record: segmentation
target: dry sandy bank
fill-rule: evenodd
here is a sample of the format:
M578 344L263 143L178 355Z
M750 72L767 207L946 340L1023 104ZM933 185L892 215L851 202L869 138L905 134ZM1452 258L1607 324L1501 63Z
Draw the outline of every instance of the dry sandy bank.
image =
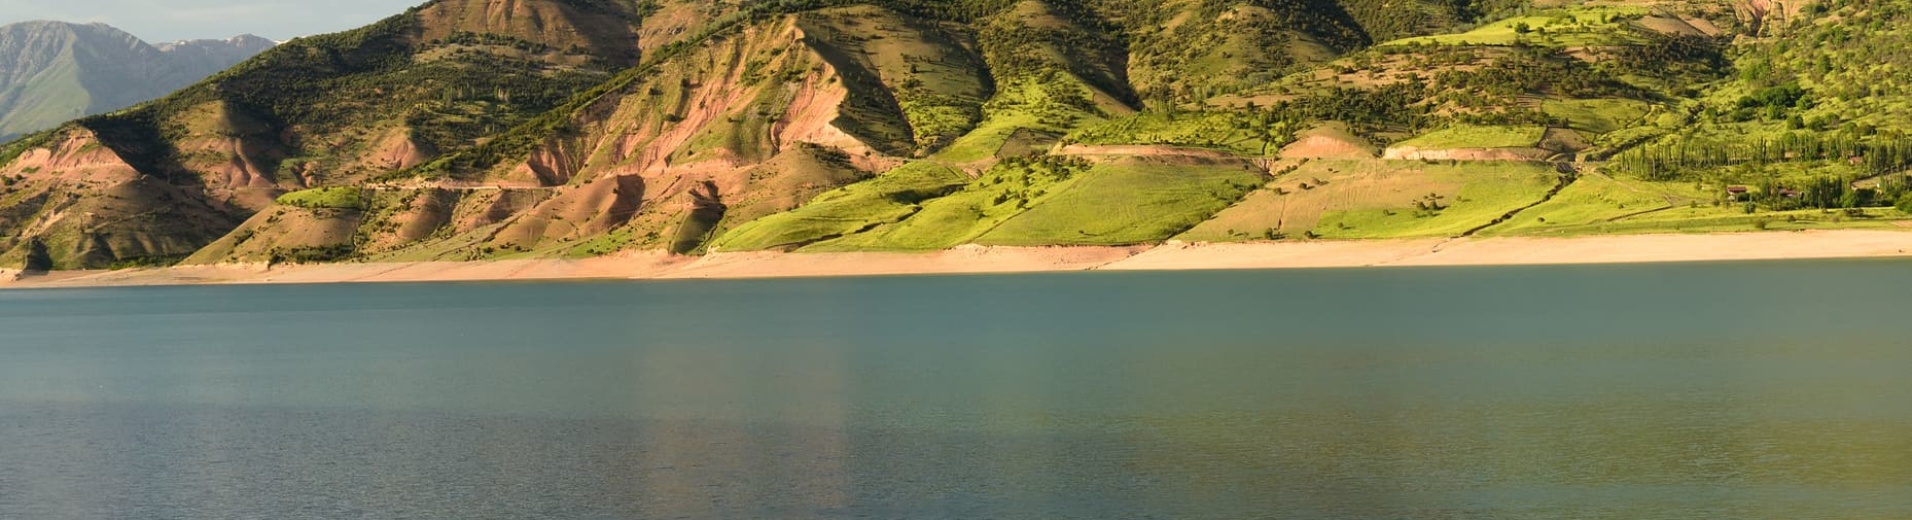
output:
M1157 247L1065 247L1027 248L970 246L932 253L725 253L693 258L650 253L632 253L582 260L519 260L479 262L370 263L280 266L244 265L197 266L117 271L84 271L20 275L0 271L0 288L75 287L249 283L320 283L598 279L714 279L1111 270L1178 270L1624 263L1890 257L1912 257L1912 232L1844 230L1702 235L1647 235L1568 238L1511 238L1293 242L1245 244L1170 244Z

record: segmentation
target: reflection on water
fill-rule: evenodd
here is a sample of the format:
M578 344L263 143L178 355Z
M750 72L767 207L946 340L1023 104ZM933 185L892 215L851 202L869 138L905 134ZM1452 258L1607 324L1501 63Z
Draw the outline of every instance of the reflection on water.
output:
M1912 518L1912 356L1895 288L1912 286L1905 262L1809 262L1775 264L949 277L735 282L237 287L0 292L0 518L1344 518L1357 519Z

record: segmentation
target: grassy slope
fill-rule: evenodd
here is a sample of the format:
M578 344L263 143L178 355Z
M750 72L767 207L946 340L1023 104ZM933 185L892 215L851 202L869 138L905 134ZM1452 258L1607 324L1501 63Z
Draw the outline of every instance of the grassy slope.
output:
M1424 164L1419 162L1368 160L1322 160L1298 166L1178 238L1196 241L1242 241L1313 236L1324 238L1389 238L1455 236L1488 224L1504 214L1540 201L1559 178L1549 166L1519 163Z
M968 181L968 177L951 168L920 160L872 179L822 194L799 208L748 222L718 237L712 245L715 250L753 250L794 248L850 234L882 224L899 221L921 210L920 201L941 196L960 187Z
M1549 201L1525 212L1513 220L1489 230L1489 234L1510 235L1537 234L1550 234L1562 226L1585 226L1663 211L1695 201L1700 194L1686 186L1626 181L1602 175L1587 175L1577 180Z
M1152 104L1194 104L1213 96L1253 88L1318 64L1367 43L1361 28L1341 10L1290 0L1139 0L1108 8L1121 13L1130 36L1130 78L1136 89Z
M1119 245L1160 242L1195 226L1241 198L1262 180L1261 174L1236 166L1119 165L1100 165L1057 194L981 236L977 242L989 245Z
M1536 146L1540 141L1544 133L1544 128L1536 127L1518 127L1458 125L1425 134L1399 143L1396 146L1430 149L1493 148L1523 148Z
M1083 126L1065 137L1066 142L1096 145L1123 145L1127 144L1164 145L1213 149L1246 156L1268 156L1292 140L1293 129L1273 121L1261 114L1224 111L1181 113L1152 111Z
M936 250L972 243L991 245L1115 245L1157 242L1176 235L1229 205L1257 184L1261 176L1237 166L1177 166L1142 164L1066 165L1000 166L961 192L924 203L922 210L899 222L809 247L808 251L885 250Z
M1566 121L1568 127L1592 135L1606 134L1641 124L1652 105L1644 101L1623 99L1603 99L1571 100L1547 100L1542 103L1542 110L1549 116Z
M281 196L277 199L277 204L312 209L362 209L365 205L362 190L354 187L333 187L331 188L316 188L289 193Z
M1384 43L1383 46L1403 46L1419 44L1438 45L1509 45L1520 42L1536 45L1563 47L1575 47L1640 43L1622 29L1635 20L1649 13L1648 8L1631 6L1611 7L1581 7L1540 11L1536 13L1503 19L1466 32L1409 38Z
M1081 165L1042 162L1034 164L1001 164L958 192L921 203L921 210L896 222L811 246L812 251L876 250L936 250L969 243L1034 205L1041 204L1072 185L1084 169Z
M1886 209L1862 210L1853 215L1845 211L1810 210L1746 212L1742 204L1716 204L1716 192L1681 182L1651 182L1597 175L1582 177L1551 200L1483 233L1487 236L1571 236L1612 234L1679 233L1850 228L1874 228L1903 229L1894 223L1907 218L1896 210Z
M1431 209L1423 210L1418 206L1401 206L1394 208L1372 208L1331 211L1324 214L1314 232L1323 238L1342 239L1449 237L1458 236L1486 225L1507 214L1539 201L1557 181L1551 174L1518 165L1508 165L1493 171L1478 171L1459 173L1460 178L1448 177L1451 181L1461 183L1461 188L1452 195L1443 195L1428 203Z

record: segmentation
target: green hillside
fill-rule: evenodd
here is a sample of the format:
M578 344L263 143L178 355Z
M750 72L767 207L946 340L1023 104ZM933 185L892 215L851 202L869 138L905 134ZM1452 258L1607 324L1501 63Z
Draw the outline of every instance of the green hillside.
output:
M928 251L961 246L1136 245L1174 240L1247 241L1714 231L1881 225L1912 210L1904 57L1908 4L1825 0L1774 13L1703 1L1219 0L781 0L774 2L666 0L437 0L361 30L293 41L177 94L133 109L77 121L0 148L0 265L39 253L60 269L145 263L292 262L578 257L645 249L692 255L731 251ZM151 189L164 193L121 199L108 194Z

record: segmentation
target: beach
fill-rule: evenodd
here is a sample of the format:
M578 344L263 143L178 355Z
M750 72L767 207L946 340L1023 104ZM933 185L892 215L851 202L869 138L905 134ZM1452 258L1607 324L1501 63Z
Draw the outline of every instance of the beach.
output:
M1114 247L1017 247L965 246L937 252L782 253L776 252L717 253L701 256L676 256L653 252L629 252L589 259L537 259L461 262L353 263L266 266L262 264L186 266L105 271L58 271L50 273L0 272L0 288L38 288L176 285L571 280L594 279L718 279L1108 271L1195 270L1594 264L1912 257L1912 231L1834 230L1721 234L1599 236L1567 238L1485 238L1243 243L1217 244L1173 242L1161 245Z

